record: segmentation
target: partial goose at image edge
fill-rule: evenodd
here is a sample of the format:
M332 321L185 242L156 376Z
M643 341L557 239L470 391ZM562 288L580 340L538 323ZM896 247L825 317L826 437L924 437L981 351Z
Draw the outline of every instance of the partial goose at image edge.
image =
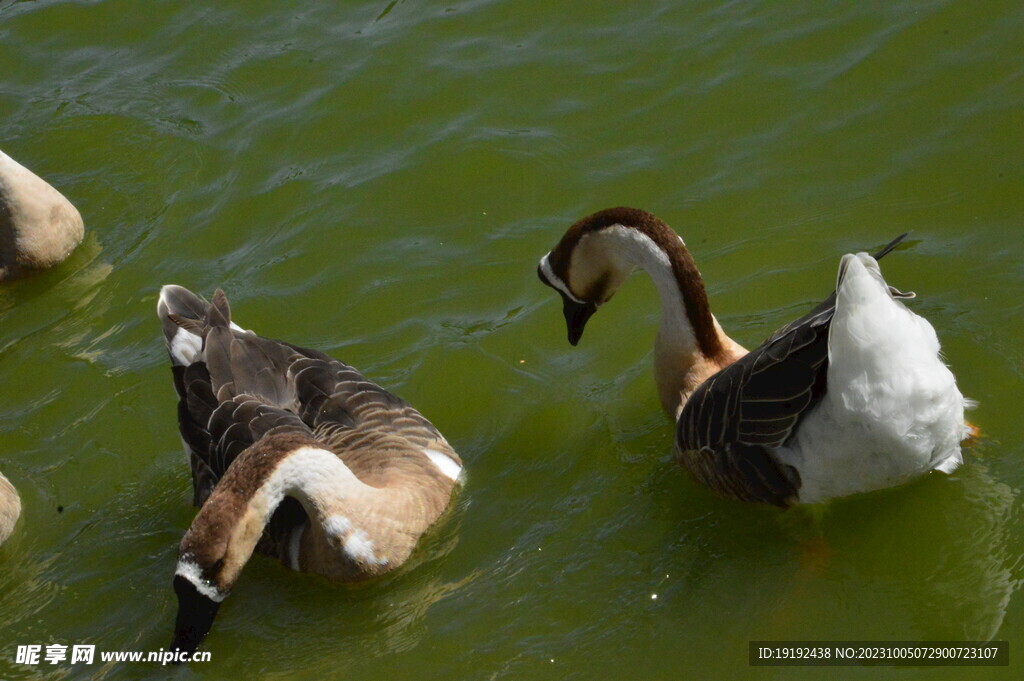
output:
M13 532L22 510L21 501L16 489L4 475L0 472L0 547L4 544Z

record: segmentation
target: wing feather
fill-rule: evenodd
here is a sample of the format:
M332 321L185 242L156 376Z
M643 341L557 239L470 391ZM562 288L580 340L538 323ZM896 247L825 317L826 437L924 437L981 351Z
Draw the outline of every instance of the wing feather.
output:
M681 461L701 481L721 493L743 499L787 506L796 500L800 485L799 472L777 460L772 451L786 444L804 417L817 405L827 390L828 346L829 329L835 311L836 297L834 293L802 317L778 330L756 349L706 380L691 396L684 406L677 423L676 446ZM874 255L876 260L890 252L908 236L903 233ZM845 277L845 267L841 265L837 279L837 290Z
M358 477L380 471L391 462L402 460L395 453L405 451L407 457L423 457L422 449L431 448L445 453L461 466L461 460L433 425L407 402L370 381L352 367L318 351L262 337L233 325L226 296L219 289L209 304L182 288L164 296L160 309L161 319L202 338L201 360L188 365L172 367L175 388L179 397L179 430L189 450L193 481L194 503L200 507L237 456L265 435L285 431L301 431L311 435L340 456Z

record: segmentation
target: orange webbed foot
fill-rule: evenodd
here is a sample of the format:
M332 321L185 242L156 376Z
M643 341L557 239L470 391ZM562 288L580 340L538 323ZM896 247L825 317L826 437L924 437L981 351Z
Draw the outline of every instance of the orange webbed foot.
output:
M967 437L962 441L962 445L968 447L972 446L978 442L982 435L981 429L976 425L969 422L964 422L969 431Z

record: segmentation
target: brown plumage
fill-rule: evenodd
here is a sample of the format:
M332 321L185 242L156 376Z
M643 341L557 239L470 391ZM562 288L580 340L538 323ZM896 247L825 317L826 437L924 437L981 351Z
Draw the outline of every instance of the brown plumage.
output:
M181 543L175 585L180 601L174 648L193 650L209 628L219 602L227 595L254 549L277 558L292 569L316 573L337 581L357 581L385 574L404 564L418 541L449 505L463 462L433 425L409 404L363 377L356 369L315 350L261 337L234 325L225 295L218 290L209 304L181 287L165 286L158 307L172 364L180 431L191 462L194 503L201 508Z
M0 546L9 538L20 515L21 509L20 499L16 490L6 477L0 474Z

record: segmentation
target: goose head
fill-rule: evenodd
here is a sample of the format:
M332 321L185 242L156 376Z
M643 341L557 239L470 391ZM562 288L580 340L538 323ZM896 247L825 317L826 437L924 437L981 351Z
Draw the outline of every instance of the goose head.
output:
M671 415L675 415L681 404L703 380L747 352L726 335L711 313L704 284L695 262L681 237L656 216L635 208L619 207L604 210L585 217L571 226L551 251L541 258L537 272L542 282L557 291L561 296L569 343L578 344L588 321L601 305L609 301L625 280L637 269L647 271L657 289L661 303L661 319L655 343L655 375L663 408Z
M170 649L191 653L196 650L210 630L220 605L229 594L242 569L252 554L254 533L258 538L264 526L264 521L249 509L244 509L241 520L236 521L228 509L223 507L229 496L215 495L210 498L181 542L173 584L178 603L174 634Z
M611 229L632 230L631 223L644 214L633 209L612 209L591 216L574 224L552 250L540 259L537 270L538 276L544 284L556 290L561 296L569 343L574 346L578 344L587 322L597 309L610 300L621 285L633 272L637 266L616 242Z
M220 579L215 570L211 577L207 577L194 556L186 554L181 557L173 582L178 604L174 634L169 650L180 651L190 654L194 652L209 632L221 603L228 594L228 590L220 586Z
M702 278L683 240L655 215L635 208L618 207L600 211L581 219L570 227L555 247L540 260L537 273L542 282L558 291L562 298L570 343L577 344L587 321L601 305L609 301L625 280L638 268L645 270L652 276L671 320L680 322L678 332L693 336L700 353L712 358L723 351L718 329L710 310ZM677 321L677 311L685 313Z
M170 649L193 653L209 632L220 605L229 594L253 552L271 515L285 497L281 476L275 476L280 463L301 443L309 439L303 434L284 433L265 437L244 451L237 457L204 503L179 545L179 558L173 582L178 604L174 635Z

